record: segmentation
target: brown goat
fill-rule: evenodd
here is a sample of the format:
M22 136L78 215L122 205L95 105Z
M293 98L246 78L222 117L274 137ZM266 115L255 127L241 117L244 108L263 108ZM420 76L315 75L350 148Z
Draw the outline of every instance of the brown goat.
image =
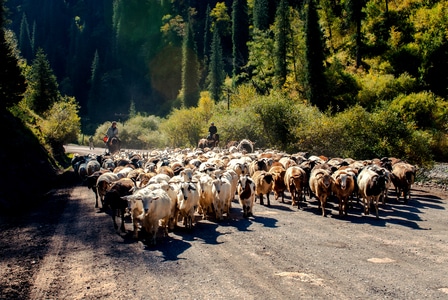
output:
M333 179L332 190L333 194L338 198L339 202L339 215L347 215L348 198L351 196L354 191L355 187L355 174L349 170L344 169L341 169L332 174Z
M405 203L410 199L410 195L412 184L414 183L416 174L416 169L413 165L403 162L398 162L392 166L392 170L391 179L396 191L397 201L399 201L401 194Z
M331 192L333 179L332 179L330 171L326 169L318 168L313 168L310 175L309 185L312 193L318 198L319 204L318 208L322 208L322 216L324 217L326 216L325 209L327 199L330 195Z
M291 205L293 206L297 205L300 210L300 199L306 200L305 199L304 189L308 181L308 178L305 171L301 167L297 166L292 166L287 169L286 168L284 180L287 189L291 195L292 202Z
M269 195L272 189L273 181L273 176L271 173L264 171L255 171L252 177L253 180L255 184L255 194L259 196L261 206L262 205L264 205L263 196L265 193L266 195L267 201L267 205L270 206L270 202Z
M281 196L281 202L284 203L284 192L287 188L284 179L286 171L284 167L280 165L281 166L273 166L269 171L273 176L273 182L272 189L274 192L274 199L278 201L280 194Z

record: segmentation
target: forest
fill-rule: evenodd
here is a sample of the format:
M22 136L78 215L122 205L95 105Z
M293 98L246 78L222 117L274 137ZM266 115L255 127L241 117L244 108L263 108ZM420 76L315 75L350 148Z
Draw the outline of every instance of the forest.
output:
M65 0L40 1L24 0L7 0L4 26L10 43L16 46L16 54L29 84L24 98L35 99L37 91L35 66L43 66L58 95L77 107L82 134L101 136L108 121L117 120L121 125L129 146L194 146L205 133L208 123L212 119L219 124L224 141L245 138L255 139L260 147L276 147L290 151L306 150L329 155L346 155L359 158L396 155L418 162L434 159L443 160L447 159L448 35L448 0L442 0L274 0L222 1L107 0L87 1ZM34 99L28 102L35 111L44 113L51 103L50 95L40 108ZM144 128L147 133L133 132L134 127Z

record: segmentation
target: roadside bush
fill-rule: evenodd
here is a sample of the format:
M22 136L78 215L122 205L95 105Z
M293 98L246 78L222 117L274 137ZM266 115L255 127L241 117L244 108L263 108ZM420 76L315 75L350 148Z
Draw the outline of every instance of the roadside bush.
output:
M424 91L419 93L414 93L407 95L401 95L395 98L390 105L390 109L396 110L405 121L415 122L418 129L426 129L433 128L443 130L448 121L448 103L441 98L432 93Z
M164 147L166 145L165 140L162 133L158 130L161 122L161 118L154 116L148 116L136 115L125 122L119 132L119 136L122 142L122 145L127 148L134 149L147 149Z
M53 103L50 109L44 113L44 118L39 123L42 133L45 137L46 140L51 146L55 150L64 152L62 148L63 145L70 142L75 142L80 132L80 117L78 116L79 106L74 98L65 96L60 101Z
M201 115L197 108L191 108L187 109L175 109L168 117L165 121L161 123L160 128L161 132L167 137L166 145L170 147L195 147L201 137L202 128L204 127L204 122L201 118Z
M358 94L358 103L369 111L373 111L375 108L379 107L382 101L390 101L400 94L408 94L414 92L417 83L416 79L406 73L402 74L397 78L390 74L370 73L358 78L358 83L361 88Z

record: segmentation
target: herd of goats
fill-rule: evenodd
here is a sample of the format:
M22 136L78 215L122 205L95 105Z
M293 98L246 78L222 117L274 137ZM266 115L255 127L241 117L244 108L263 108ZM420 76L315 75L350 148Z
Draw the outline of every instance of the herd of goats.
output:
M135 238L148 235L148 243L155 244L158 227L163 226L165 235L178 226L178 222L182 221L184 227L192 229L196 214L201 215L203 219L213 218L218 221L230 217L230 209L235 196L242 208L243 218L253 217L253 204L258 200L260 204L270 206L270 196L271 192L275 200L285 203L285 196L290 199L292 206L296 206L300 209L306 199L316 198L323 217L326 216L326 203L329 198L338 203L339 215L346 216L352 199L362 200L364 216L370 214L370 208L375 209L376 218L379 218L378 205L380 201L384 204L387 198L389 189L395 188L397 200L408 201L412 185L416 175L416 167L404 161L394 158L387 158L364 160L356 160L348 158L330 158L302 153L290 154L273 150L253 150L253 143L244 140L239 143L224 149L186 149L156 150L149 152L138 152L122 151L113 155L75 155L72 160L73 169L82 179L85 185L95 193L95 208L101 203L103 209L110 209L115 229L118 230L117 217L121 218L120 230L125 232L124 220L126 215L130 215L133 225L133 234Z

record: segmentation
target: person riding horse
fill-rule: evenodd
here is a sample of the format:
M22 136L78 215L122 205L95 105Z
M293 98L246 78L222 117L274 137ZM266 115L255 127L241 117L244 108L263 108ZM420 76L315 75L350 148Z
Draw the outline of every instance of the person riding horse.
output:
M107 138L105 140L106 145L109 150L110 153L116 152L119 148L120 141L118 137L118 133L117 122L115 121L113 121L111 125L112 126L108 128L106 135Z
M215 122L211 122L210 126L208 130L209 133L207 137L207 142L209 146L213 147L217 146L217 145L219 141L219 136L217 133L217 128L214 123Z

